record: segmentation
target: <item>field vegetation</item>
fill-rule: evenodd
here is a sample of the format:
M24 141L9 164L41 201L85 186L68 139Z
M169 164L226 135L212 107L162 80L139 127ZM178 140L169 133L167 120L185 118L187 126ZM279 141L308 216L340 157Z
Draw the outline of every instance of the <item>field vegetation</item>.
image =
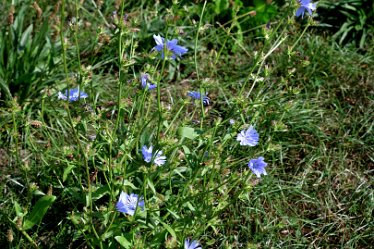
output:
M3 0L0 4L3 13L0 25L0 248L345 248L371 248L373 243L374 99L374 76L373 9L368 1L321 1L316 5L308 0L265 1L223 0L202 1L38 0Z

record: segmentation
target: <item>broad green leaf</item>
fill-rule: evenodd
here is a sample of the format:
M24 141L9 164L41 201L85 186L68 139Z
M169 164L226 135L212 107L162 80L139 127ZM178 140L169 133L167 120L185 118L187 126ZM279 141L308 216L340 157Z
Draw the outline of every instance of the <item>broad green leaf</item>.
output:
M126 248L131 248L131 244L125 237L121 236L116 236L115 239L121 246L121 247Z
M184 137L188 138L192 140L196 138L198 135L194 128L188 127L182 127L180 128L179 129L179 134L182 138Z
M41 197L34 206L32 211L28 217L25 221L23 225L23 230L27 230L31 228L36 224L40 223L46 213L48 209L53 203L56 199L56 196L51 195L48 195Z
M16 200L14 203L15 212L16 210L16 215L19 217L23 217L24 215L23 211L21 207Z
M70 165L66 168L65 169L63 173L63 182L65 182L67 178L67 176L71 173L72 169L76 166L72 165Z
M192 154L191 153L191 152L187 146L183 145L182 146L183 150L186 155Z

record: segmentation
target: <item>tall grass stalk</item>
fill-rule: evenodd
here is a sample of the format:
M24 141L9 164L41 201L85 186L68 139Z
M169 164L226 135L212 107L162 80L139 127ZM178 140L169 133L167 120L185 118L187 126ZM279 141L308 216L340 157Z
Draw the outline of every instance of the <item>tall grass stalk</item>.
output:
M65 104L66 109L70 126L73 134L73 136L77 143L79 149L82 153L85 167L86 178L88 191L88 199L89 213L91 229L95 236L100 242L100 248L103 248L101 240L94 226L92 218L93 216L92 192L92 188L91 184L90 175L87 157L86 152L83 147L80 140L74 125L71 115L69 103L70 98L69 93L70 95L70 80L68 74L65 43L63 33L64 35L64 29L63 25L65 22L64 12L65 10L65 0L61 0L60 23L60 39L62 50L62 54L64 71L66 76L67 84L67 100Z
M252 85L248 92L246 96L246 98L248 98L252 91L254 87L261 72L263 66L266 60L272 53L278 47L286 40L287 36L283 36L287 29L285 26L276 40L267 53L263 56L262 54L264 53L265 49L270 42L272 42L273 37L276 35L276 32L282 24L282 22L280 22L275 30L273 31L272 32L271 36L267 39L265 39L265 43L262 49L262 50L257 56L251 69L242 85L241 89L239 93L239 96L243 96L242 95L249 81L252 79L253 81ZM253 73L257 68L257 72L254 76Z

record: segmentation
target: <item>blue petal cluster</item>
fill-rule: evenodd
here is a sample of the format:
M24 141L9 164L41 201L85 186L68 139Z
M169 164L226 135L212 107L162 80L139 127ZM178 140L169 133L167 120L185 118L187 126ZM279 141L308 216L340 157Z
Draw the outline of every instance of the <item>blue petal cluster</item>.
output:
M152 160L153 158L153 162L158 166L162 166L161 165L165 164L166 158L165 156L162 156L162 150L160 151L156 151L154 156L153 151L153 146L151 146L148 148L144 145L142 148L142 152L144 161L148 163L150 163Z
M200 246L199 242L195 240L191 241L188 239L186 239L184 243L184 249L202 249L202 247Z
M148 83L149 79L149 75L147 74L142 74L141 77L141 85L143 89L146 89L151 90L156 88L158 86L155 84Z
M143 211L145 204L143 198L138 196L137 194L133 194L133 193L129 195L126 193L122 191L120 195L120 197L116 205L116 209L120 212L133 216L137 207L140 207Z
M297 10L295 16L298 17L301 15L303 19L303 17L306 11L308 12L311 17L312 14L312 10L313 12L316 8L316 4L315 3L311 3L311 0L299 0L300 7Z
M256 146L258 144L259 140L259 135L257 131L252 127L254 126L250 126L247 130L244 130L239 133L237 137L237 141L240 141L240 145ZM266 161L265 163L263 157L260 157L256 159L251 159L249 163L248 164L249 167L256 176L260 178L261 174L266 175L267 175L265 168L267 165Z
M249 167L255 175L259 178L261 177L261 174L266 175L267 175L265 168L267 165L266 161L265 163L263 157L260 157L256 159L251 159L249 163L248 164Z
M244 130L239 133L237 137L237 141L240 141L240 145L247 146L256 146L258 143L259 139L259 135L255 129L251 126L246 130Z
M65 94L61 93L60 91L58 94L58 99L67 100L69 94L69 102L74 102L80 99L83 99L89 97L87 96L89 95L82 91L79 91L79 88L73 88L75 89L70 89L68 93L68 90L65 91Z
M174 39L170 41L165 40L164 38L159 35L153 35L153 37L157 45L152 49L155 50L159 52L161 52L161 58L164 58L164 48L166 45L166 49L172 53L171 58L174 59L177 57L181 57L183 54L187 53L188 49L182 46L178 45L177 46L178 40L176 39Z
M191 97L196 100L200 100L201 99L201 95L200 92L195 91L191 91L190 93L189 91L187 95ZM203 104L207 106L208 105L210 104L210 99L207 95L203 95L202 98Z

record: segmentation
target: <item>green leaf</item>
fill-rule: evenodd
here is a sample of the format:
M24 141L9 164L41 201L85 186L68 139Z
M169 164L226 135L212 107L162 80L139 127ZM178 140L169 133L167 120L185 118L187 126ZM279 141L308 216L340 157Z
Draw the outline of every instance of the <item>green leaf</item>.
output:
M108 185L104 185L106 186L102 186L97 189L97 190L92 193L92 199L94 200L98 200L104 196L110 193L110 189Z
M185 178L182 174L182 172L185 172L189 169L186 167L179 167L175 169L174 168L173 173L177 174L182 178L184 179Z
M133 189L139 189L129 181L128 180L124 180L123 185L122 183L122 187L127 186L131 187Z
M30 36L31 38L31 33L33 30L33 25L31 24L24 32L22 35L20 43L20 46L23 47L27 44L25 43L31 39Z
M164 122L163 120L163 124L168 130L170 126L166 120Z
M63 182L65 182L67 178L67 176L71 173L72 169L76 166L72 165L70 165L66 168L65 169L63 173Z
M365 40L366 40L367 30L364 30L360 40L359 46L361 49L364 48Z
M183 145L182 146L184 153L184 154L188 155L192 153L191 152L189 148L187 146Z
M14 206L16 213L17 217L23 217L24 215L24 214L21 207L17 201L14 202Z
M225 10L229 8L229 1L227 0L216 0L214 1L215 3L215 10L216 14L219 14Z
M32 211L28 217L25 221L23 225L23 230L27 230L31 228L36 224L40 223L49 208L53 203L56 199L56 196L50 195L46 195L39 199L35 205Z
M194 212L197 211L195 209L190 202L188 202L186 203L189 209Z
M176 213L169 209L166 210L176 219L180 219L181 217Z
M167 230L174 238L177 238L175 231L167 224L161 221L160 222Z
M179 129L179 134L182 138L184 137L188 138L192 140L194 140L198 135L194 128L188 127L182 127L180 128Z
M254 0L254 4L256 9L256 11L263 11L266 7L266 2L263 0Z
M147 184L151 189L154 195L156 195L155 187L154 186L150 179L147 178Z
M125 237L121 236L116 236L115 239L121 246L121 247L126 248L130 248L131 246L131 244Z

